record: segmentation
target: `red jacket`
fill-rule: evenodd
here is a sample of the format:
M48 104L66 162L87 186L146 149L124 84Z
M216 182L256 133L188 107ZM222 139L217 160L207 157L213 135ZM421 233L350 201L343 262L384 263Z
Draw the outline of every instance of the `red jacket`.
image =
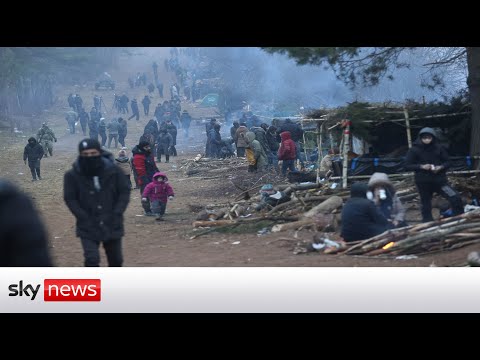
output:
M294 160L296 157L296 151L295 142L291 139L291 135L289 131L285 131L281 133L280 132L281 141L280 148L279 146L278 153L278 159L281 160Z

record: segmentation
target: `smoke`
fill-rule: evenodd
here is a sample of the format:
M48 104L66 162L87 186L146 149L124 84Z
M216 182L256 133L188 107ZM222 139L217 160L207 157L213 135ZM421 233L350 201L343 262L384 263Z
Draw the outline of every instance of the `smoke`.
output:
M319 66L304 65L299 67L294 60L280 54L269 54L259 48L239 47L229 48L203 48L203 53L214 62L214 66L222 75L233 97L241 97L246 103L282 106L288 104L293 107L320 108L341 106L353 101L384 102L402 102L408 99L419 101L429 101L442 99L445 95L450 95L466 85L460 71L455 77L451 76L445 79L448 86L441 90L433 90L422 87L422 82L431 75L423 65L433 57L437 56L431 48L427 51L406 52L401 58L412 65L407 69L399 69L393 71L394 80L383 79L376 87L361 87L351 90L341 81L337 79L332 69Z

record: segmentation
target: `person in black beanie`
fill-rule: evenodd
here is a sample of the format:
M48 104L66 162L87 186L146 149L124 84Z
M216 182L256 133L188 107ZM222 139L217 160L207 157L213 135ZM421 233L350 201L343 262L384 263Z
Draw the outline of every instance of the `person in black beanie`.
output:
M100 260L99 245L103 244L109 266L123 266L122 244L121 239L124 235L123 215L128 205L130 198L130 189L125 176L120 168L115 165L109 152L102 150L100 143L96 139L86 138L79 143L79 156L64 176L64 200L67 206L76 218L76 234L81 240L84 256L84 265L88 267L95 266L100 266Z

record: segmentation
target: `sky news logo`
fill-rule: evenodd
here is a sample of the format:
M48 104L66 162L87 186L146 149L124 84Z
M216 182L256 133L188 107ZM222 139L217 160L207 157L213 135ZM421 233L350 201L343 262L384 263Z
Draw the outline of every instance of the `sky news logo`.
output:
M43 287L44 301L49 302L97 302L101 301L101 279L44 279ZM9 292L9 296L29 297L32 301L36 299L41 288L41 284L35 284L25 283L22 279L17 283L11 284L8 286Z

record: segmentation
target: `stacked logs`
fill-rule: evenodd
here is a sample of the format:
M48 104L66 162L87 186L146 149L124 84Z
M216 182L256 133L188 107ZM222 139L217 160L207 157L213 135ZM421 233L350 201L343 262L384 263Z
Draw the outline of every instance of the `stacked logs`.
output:
M374 256L381 255L396 256L401 255L420 254L451 250L480 242L480 209L479 209L456 216L413 226L389 230L372 238L363 241L340 251L336 254L359 255Z

